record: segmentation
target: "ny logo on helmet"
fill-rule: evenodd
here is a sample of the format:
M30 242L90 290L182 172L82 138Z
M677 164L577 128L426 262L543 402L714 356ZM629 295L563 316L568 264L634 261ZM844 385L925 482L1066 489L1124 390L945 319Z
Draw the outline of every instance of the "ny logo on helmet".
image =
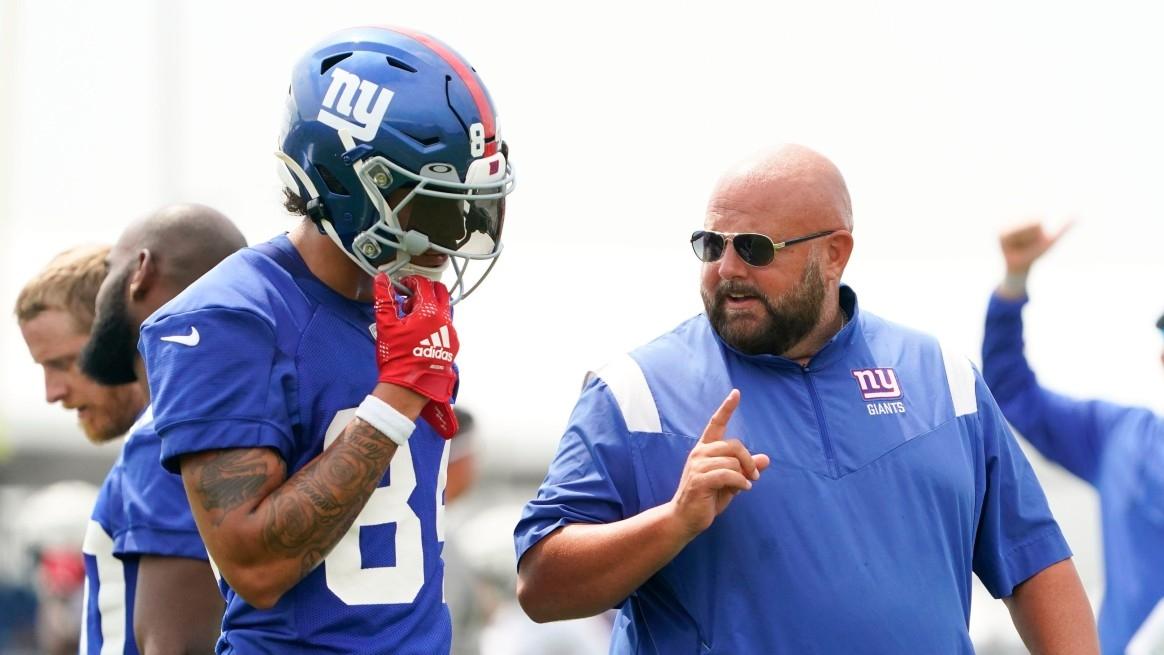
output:
M367 142L375 138L393 95L392 91L368 81L364 81L354 74L339 68L333 68L331 83L323 99L317 120L337 130L348 129L353 138Z

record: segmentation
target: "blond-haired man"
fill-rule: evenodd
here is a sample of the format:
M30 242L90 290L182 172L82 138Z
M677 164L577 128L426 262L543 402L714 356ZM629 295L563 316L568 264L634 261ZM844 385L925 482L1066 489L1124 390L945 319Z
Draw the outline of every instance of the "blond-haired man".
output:
M59 402L67 409L75 409L85 435L95 443L103 443L124 434L145 406L148 399L138 385L131 384L109 387L103 387L82 374L78 365L79 354L87 342L94 318L96 294L106 274L108 246L81 246L64 251L53 258L45 268L26 284L18 296L15 312L23 337L35 362L43 368L46 400L49 404Z
M60 402L66 409L76 410L83 433L94 444L106 443L128 432L148 402L144 391L136 384L103 386L82 373L79 365L80 353L88 342L90 330L95 318L95 303L98 291L107 273L108 245L77 246L58 254L24 286L18 296L14 311L24 340L34 361L44 369L45 400L50 403ZM49 629L40 635L40 647L50 653L77 652L78 629L76 625L71 628ZM117 595L110 595L105 601L110 614L123 616L126 609ZM95 563L86 543L86 574L96 575ZM91 628L87 616L81 616L80 632L83 644ZM70 603L68 594L56 594L52 597ZM109 490L103 488L100 498L109 496ZM42 605L41 612L52 611Z

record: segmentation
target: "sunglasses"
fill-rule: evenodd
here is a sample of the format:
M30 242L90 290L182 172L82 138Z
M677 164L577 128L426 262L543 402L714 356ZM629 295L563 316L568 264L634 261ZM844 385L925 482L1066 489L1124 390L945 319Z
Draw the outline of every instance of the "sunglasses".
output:
M826 230L779 242L774 241L766 235L751 233L723 233L706 230L698 230L693 233L690 240L695 255L703 262L708 263L717 261L723 257L729 238L738 256L747 264L754 267L762 267L771 263L775 256L776 252L786 247L832 234L837 230Z

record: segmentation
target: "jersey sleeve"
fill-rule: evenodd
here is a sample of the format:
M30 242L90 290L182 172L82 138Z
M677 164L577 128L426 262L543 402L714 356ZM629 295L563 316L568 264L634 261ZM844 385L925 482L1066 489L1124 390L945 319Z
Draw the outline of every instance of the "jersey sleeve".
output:
M973 556L973 569L993 596L997 598L1009 597L1016 586L1051 565L1071 557L1071 552L1051 512L1040 484L984 382L979 376L976 381L984 460L984 490Z
M119 556L132 555L150 555L207 560L208 556L194 520L181 478L165 470L159 462L160 445L158 436L147 426L131 436L125 447L125 466L122 483L122 497L125 510L125 530L115 538L114 554Z
M1021 312L1028 299L1014 300L1005 299L994 294L988 306L983 343L983 375L1006 417L1019 433L1048 458L1064 467L1077 476L1094 484L1109 436L1120 422L1146 410L1124 407L1104 401L1074 399L1046 389L1040 385L1024 354L1023 327Z
M272 323L253 312L235 309L211 308L163 316L143 325L139 348L145 361L154 411L155 427L161 438L161 462L170 472L178 472L180 458L186 454L222 448L270 448L278 451L286 462L293 462L294 355L281 352Z
M621 520L639 512L633 466L627 442L628 432L620 410L605 384L598 378L594 378L586 386L574 409L555 456L535 498L526 505L514 533L518 563L526 551L542 539L564 525L576 523L603 524Z
M124 471L122 454L117 460L103 481L98 493L97 498L90 516L90 523L96 523L109 538L115 540L125 531L125 521L123 509L123 481Z

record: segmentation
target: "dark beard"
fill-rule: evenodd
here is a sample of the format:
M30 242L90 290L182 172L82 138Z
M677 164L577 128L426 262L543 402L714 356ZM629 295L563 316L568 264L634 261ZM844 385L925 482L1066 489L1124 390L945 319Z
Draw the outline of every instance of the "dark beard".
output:
M90 338L80 356L80 364L83 373L103 385L111 386L127 384L137 381L135 366L137 354L137 330L130 319L126 302L126 288L129 277L130 267L126 267L114 284L114 292L99 298L97 314Z
M806 267L799 284L785 297L776 304L753 286L739 281L723 281L716 287L713 298L709 298L707 293L702 294L706 312L716 332L732 348L749 355L768 354L783 355L810 333L820 320L825 294L824 280L816 261L810 261ZM766 317L761 318L759 325L752 329L729 318L725 306L728 294L749 294L758 299L766 309Z

